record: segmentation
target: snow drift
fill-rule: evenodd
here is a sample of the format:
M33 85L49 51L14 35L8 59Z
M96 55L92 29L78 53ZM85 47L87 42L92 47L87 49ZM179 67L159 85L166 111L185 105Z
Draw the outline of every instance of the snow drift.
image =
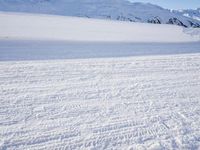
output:
M199 31L199 29L187 29L187 31L181 27L177 26L169 25L160 25L140 23L134 23L113 21L83 18L69 17L60 16L32 14L14 13L10 13L0 12L0 39L13 39L46 40L52 40L75 41L84 41L107 42L191 42L200 40L199 34L190 34L193 33L200 33L198 32L189 32L188 30L192 30Z

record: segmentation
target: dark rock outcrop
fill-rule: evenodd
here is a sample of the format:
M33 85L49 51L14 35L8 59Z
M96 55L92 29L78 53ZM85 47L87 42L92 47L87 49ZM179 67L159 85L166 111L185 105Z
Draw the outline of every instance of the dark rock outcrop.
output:
M153 18L148 20L147 22L150 23L157 24L161 24L161 19L159 17L155 17Z
M200 28L200 24L192 22L193 21L187 21L189 22L191 27L196 28Z
M172 24L180 26L187 27L184 23L183 25L183 21L182 23L179 19L175 18L170 18L168 22L166 23L168 24Z

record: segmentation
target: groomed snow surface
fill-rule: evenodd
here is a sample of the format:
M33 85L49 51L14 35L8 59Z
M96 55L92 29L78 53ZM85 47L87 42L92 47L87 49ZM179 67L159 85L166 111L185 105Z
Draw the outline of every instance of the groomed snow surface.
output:
M200 64L200 54L186 54L188 55L157 56L122 58L92 59L78 60L21 61L17 61L0 62L0 98L1 102L0 109L0 149L6 150L39 149L134 149L140 150L145 149L189 149L194 150L200 148Z
M76 149L85 150L117 149L122 150L126 149L133 150L161 150L165 149L196 150L200 149L200 55L199 30L191 29L184 29L180 27L168 25L155 25L106 21L54 16L24 14L0 13L0 20L0 145L0 150L72 150Z

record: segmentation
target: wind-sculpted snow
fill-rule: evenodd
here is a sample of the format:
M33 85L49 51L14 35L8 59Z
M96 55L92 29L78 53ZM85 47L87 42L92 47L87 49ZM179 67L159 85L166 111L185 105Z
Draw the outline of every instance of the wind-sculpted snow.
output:
M133 58L121 58L74 60L29 61L16 61L0 62L0 149L6 150L41 149L130 149L200 149L200 62L200 54L188 54L185 55L137 57Z
M92 19L81 18L75 17L69 17L48 15L11 13L0 13L0 29L0 39L11 39L34 40L42 40L71 41L104 42L146 42L150 43L155 42L162 42L166 43L173 42L173 43L180 42L191 42L200 41L200 38L198 34L192 35L183 32L184 28L182 27L170 25L160 25L141 23L137 23L121 22L104 20ZM189 29L192 30L199 31L200 29Z

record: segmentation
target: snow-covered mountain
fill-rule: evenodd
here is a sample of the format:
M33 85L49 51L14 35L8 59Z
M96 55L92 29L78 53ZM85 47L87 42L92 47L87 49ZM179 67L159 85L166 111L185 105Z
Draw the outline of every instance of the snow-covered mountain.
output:
M172 12L179 14L180 16L180 14L184 16L189 17L193 19L199 20L200 22L200 8L196 8L198 9L192 9L180 10L176 10Z
M23 12L40 13L60 15L71 16L77 16L81 17L96 18L116 20L135 22L145 22L159 24L174 24L186 27L200 27L200 21L194 18L181 15L183 14L173 12L171 11L149 3L132 3L128 1L124 0L0 0L0 11L10 11Z

